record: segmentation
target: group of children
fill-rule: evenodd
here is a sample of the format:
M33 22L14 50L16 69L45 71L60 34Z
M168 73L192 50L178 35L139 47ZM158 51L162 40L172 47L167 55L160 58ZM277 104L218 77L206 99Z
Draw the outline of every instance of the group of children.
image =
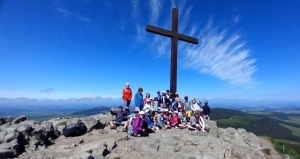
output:
M210 107L208 105L208 101L204 101L204 106L201 106L201 101L197 102L195 98L189 103L188 98L186 95L183 102L177 93L173 96L168 95L164 90L162 93L160 96L160 92L157 92L158 96L151 100L149 92L144 99L144 105L135 107L133 114L129 114L129 107L125 107L125 110L123 110L123 106L119 106L117 111L112 108L111 110L111 114L116 116L115 120L110 121L111 128L113 129L117 126L123 126L123 131L128 133L129 135L138 136L148 136L149 133L154 133L155 131L164 130L172 128L177 128L184 129L186 128L190 130L205 132L205 119L209 120L210 111Z

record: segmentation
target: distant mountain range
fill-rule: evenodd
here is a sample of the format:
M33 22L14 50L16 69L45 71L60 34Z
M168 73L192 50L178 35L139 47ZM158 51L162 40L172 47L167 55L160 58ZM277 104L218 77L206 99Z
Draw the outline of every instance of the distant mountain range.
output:
M111 108L103 106L97 106L99 107L90 108L92 109L87 109L80 111L75 112L70 115L83 115L88 116L102 113L106 113L110 111Z

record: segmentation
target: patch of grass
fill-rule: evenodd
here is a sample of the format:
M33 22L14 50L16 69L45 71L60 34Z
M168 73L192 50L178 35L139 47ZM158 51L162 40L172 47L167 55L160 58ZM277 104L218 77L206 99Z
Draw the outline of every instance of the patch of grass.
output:
M208 128L206 129L205 129L208 134L210 131L210 129Z
M179 152L181 150L179 149L175 149L174 152Z
M78 124L82 122L81 118L80 120L79 118L77 122Z
M300 116L289 116L288 119L289 117L289 121L297 123L300 123Z
M65 121L60 123L57 125L66 126L67 126L67 122Z
M288 155L293 159L300 158L300 145L299 143L291 142L287 140L280 139L270 138L270 140L274 147L277 152L283 155L283 154L287 154ZM283 150L283 145L284 147L284 153Z
M271 153L270 154L271 150L272 149L263 149L263 153L264 152L268 155L272 154Z
M300 128L298 128L284 124L279 123L281 124L279 125L281 125L292 131L292 135L300 137Z

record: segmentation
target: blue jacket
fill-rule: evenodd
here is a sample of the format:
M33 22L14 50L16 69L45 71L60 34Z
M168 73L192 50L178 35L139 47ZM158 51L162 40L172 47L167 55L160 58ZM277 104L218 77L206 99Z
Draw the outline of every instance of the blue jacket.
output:
M136 93L134 97L135 105L136 106L144 105L143 99L143 95L139 93Z
M149 127L152 128L153 127L153 123L152 123L151 119L148 114L145 114L145 118Z
M115 115L116 116L115 121L119 122L124 121L128 120L127 119L128 113L129 115L128 109L124 109L126 110L121 112L117 111L110 111L112 115Z

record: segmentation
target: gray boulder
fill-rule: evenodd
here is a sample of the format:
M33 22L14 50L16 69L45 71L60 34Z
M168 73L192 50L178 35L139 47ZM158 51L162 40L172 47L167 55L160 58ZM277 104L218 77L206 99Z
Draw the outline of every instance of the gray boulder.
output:
M0 125L2 125L6 123L6 122L5 118L1 117L0 118Z
M67 121L67 125L72 124L70 123L74 123L83 122L87 128L87 132L91 132L95 129L103 129L105 126L105 124L101 123L100 120L95 118L91 116L87 117L81 118L73 118Z
M10 116L6 116L8 117L0 117L0 125L1 125L12 122L12 117Z
M14 156L14 152L8 149L2 149L0 146L0 157L1 159L8 158L13 158Z
M211 136L217 137L218 133L218 129L217 125L215 121L210 121L205 119L206 127L206 133L207 131L208 135L213 135Z
M55 134L54 128L52 123L50 122L44 122L40 124L36 124L33 131L31 132L30 141L30 145L37 145L35 146L43 145L48 141L49 141L50 136L52 138L56 138L57 136Z
M5 131L1 131L0 134L0 143L1 145L4 141L5 136L7 135L7 131L3 130Z
M0 145L0 159L2 155L3 158L12 158L18 155L19 155L19 150L20 146L17 139L15 139L11 141Z
M10 142L16 139L18 139L19 135L19 132L9 132L9 133L5 135L4 140L4 142Z
M26 116L21 116L19 117L18 117L13 120L12 119L12 124L17 124L24 121L28 119Z

